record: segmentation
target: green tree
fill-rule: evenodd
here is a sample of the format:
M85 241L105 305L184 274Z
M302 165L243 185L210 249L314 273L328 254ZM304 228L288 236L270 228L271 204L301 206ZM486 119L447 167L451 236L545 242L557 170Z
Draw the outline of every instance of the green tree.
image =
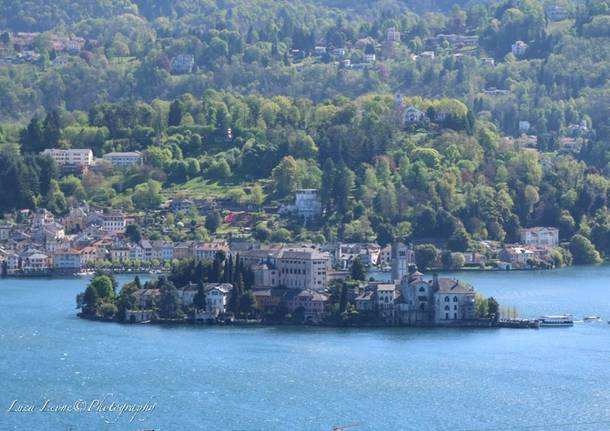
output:
M161 185L158 181L150 180L146 183L140 184L136 187L131 199L134 205L139 209L153 209L158 207L162 203L161 189Z
M351 275L352 279L356 280L363 281L366 279L366 269L359 257L357 257L353 260L351 268Z
M416 246L414 250L415 252L415 259L417 267L421 271L425 271L429 269L435 262L438 256L438 252L435 246L431 244L422 244Z
M569 245L569 249L572 255L574 264L591 264L600 263L602 259L599 253L589 239L579 234L575 234L572 238Z
M130 224L126 226L126 228L125 233L130 240L135 243L139 243L142 239L140 229L138 225Z
M202 282L198 282L197 292L194 297L193 302L194 307L199 310L202 310L206 308L206 297L203 284Z
M291 156L285 156L280 162L272 171L272 181L274 190L279 197L283 197L288 195L296 190L297 186L296 180L298 171L298 166L296 160Z
M168 117L168 126L178 126L181 124L183 116L183 110L182 103L178 100L174 100L170 105Z
M453 232L451 236L448 241L449 248L453 251L467 251L470 246L470 237L466 231L463 227L459 226Z
M222 221L221 215L218 211L214 211L208 215L205 220L205 228L210 232L215 233L220 226Z
M160 279L160 292L159 313L162 318L173 319L179 317L180 309L180 303L177 290L173 283L164 278Z

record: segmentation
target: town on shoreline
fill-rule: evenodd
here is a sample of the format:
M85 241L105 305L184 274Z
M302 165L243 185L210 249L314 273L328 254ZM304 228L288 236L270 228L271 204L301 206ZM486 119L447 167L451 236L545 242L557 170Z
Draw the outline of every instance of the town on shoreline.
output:
M20 211L14 220L0 223L0 275L9 276L89 275L96 271L115 273L127 273L168 271L179 262L188 259L213 259L216 253L249 255L272 254L287 248L303 248L321 253L324 257L328 279L345 277L354 264L368 270L390 272L393 265L416 265L423 270L447 271L478 270L550 269L571 264L571 258L565 244L560 244L558 228L551 227L521 228L519 243L502 243L495 241L465 241L457 247L450 241L459 242L454 238L447 242L432 238L405 243L390 241L386 243L370 242L312 242L292 243L283 241L264 242L251 238L218 235L208 240L194 240L174 241L158 238L157 234L147 237L141 232L153 215L125 214L119 211L92 207L84 204L73 208L65 216L57 218L46 209ZM202 204L185 199L172 199L157 212L162 219L180 217L191 212L203 212L208 220L219 216L215 213L207 213ZM316 190L298 190L295 205L289 209L298 216L307 219L319 213L321 205ZM223 221L229 223L242 213L228 211Z
M170 272L142 284L138 276L118 290L118 284L111 275L96 274L84 292L78 295L77 304L82 318L132 323L278 324L297 324L340 326L433 326L492 327L516 318L516 310L505 310L492 298L485 298L478 294L472 286L460 280L440 277L435 273L429 281L416 268L397 256L393 261L393 274L396 278L392 282L366 281L361 264L357 263L344 277L329 279L330 255L311 248L286 247L273 250L250 250L234 255L218 251L212 259L190 259L173 266Z

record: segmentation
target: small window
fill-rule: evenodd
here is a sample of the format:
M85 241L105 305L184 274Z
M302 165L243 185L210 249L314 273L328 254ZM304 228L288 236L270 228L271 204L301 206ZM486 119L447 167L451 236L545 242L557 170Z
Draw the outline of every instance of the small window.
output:
M445 296L445 302L449 302L450 300L451 299L447 296L446 298Z
M453 302L458 302L458 297L456 296L453 297Z

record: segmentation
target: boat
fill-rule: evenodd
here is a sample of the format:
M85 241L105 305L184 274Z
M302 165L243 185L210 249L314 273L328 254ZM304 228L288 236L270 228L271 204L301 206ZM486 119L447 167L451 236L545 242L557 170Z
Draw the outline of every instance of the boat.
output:
M583 321L586 322L596 322L601 321L601 317L599 316L594 315L592 316L587 316L583 318Z
M542 316L538 319L540 323L540 327L570 327L574 325L574 321L573 316L569 315L551 315L547 316Z

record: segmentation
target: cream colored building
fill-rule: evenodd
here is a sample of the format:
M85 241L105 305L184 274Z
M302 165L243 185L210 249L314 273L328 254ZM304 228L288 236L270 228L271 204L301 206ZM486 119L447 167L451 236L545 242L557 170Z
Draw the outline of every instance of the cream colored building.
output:
M41 154L50 156L57 164L61 166L65 165L86 166L90 166L93 162L93 152L89 149L45 149Z

